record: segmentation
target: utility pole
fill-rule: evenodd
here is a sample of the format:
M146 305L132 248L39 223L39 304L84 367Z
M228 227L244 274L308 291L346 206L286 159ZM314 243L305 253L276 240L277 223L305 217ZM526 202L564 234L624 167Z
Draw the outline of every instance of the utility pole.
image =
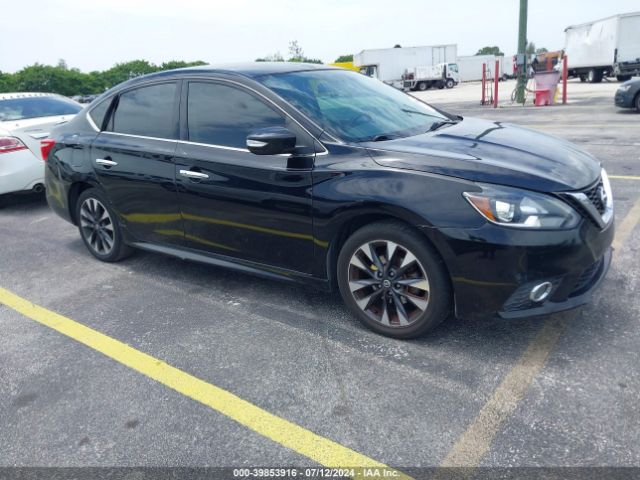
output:
M527 40L527 22L528 0L520 0L519 25L518 48L518 58L522 60L522 64L518 65L517 90L516 98L518 103L524 104L525 98L525 90L527 78L526 46Z

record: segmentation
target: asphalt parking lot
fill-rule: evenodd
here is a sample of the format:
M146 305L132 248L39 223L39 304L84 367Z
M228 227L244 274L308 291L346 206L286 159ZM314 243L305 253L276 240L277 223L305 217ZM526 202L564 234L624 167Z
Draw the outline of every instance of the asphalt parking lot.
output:
M451 319L426 338L400 342L370 333L346 312L337 293L332 295L140 251L119 264L102 264L88 254L75 228L52 214L41 195L12 195L0 199L0 449L0 466L139 466L224 467L337 465L341 458L366 458L418 476L417 467L513 467L640 467L640 300L637 295L640 284L640 115L613 106L615 84L585 85L570 83L576 94L567 106L486 108L471 98L449 91L430 91L418 94L450 112L522 124L571 140L602 160L612 179L618 229L612 268L591 304L574 311L544 318L474 322ZM122 343L182 372L150 373L133 352L117 350ZM203 396L233 393L225 405L203 402ZM55 312L76 323L65 333L58 330L63 323L46 312ZM172 382L184 373L196 378L181 390ZM118 342L93 337L80 327L84 325ZM311 443L304 448L290 448L300 434ZM323 439L329 440L326 453L313 448ZM17 309L12 293L28 301ZM221 389L204 392L207 384Z

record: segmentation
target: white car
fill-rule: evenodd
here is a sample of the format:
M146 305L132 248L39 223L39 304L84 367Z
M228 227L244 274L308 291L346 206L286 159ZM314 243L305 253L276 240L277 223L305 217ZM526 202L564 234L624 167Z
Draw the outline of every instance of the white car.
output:
M43 93L0 93L0 194L28 190L41 191L44 187L44 164L41 154L41 140L47 137L51 128L56 125L68 121L83 108L80 104L60 95Z

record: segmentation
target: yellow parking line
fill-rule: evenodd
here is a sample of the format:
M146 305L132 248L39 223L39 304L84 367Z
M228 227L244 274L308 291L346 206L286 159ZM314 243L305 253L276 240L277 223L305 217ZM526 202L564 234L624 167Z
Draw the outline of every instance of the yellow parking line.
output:
M608 175L609 179L629 180L640 180L640 176L636 176L618 175Z
M635 226L637 225L640 220L640 198L634 204L621 223L617 226L614 240L612 245L614 249L619 250L627 240Z
M220 413L265 437L306 457L326 467L335 468L346 467L359 469L368 468L378 468L381 476L392 476L396 478L410 478L400 472L342 445L266 411L226 390L206 382L117 340L59 314L34 304L7 290L0 287L0 302L25 316L70 338L77 341L150 378Z
M543 368L553 348L561 336L564 329L564 322L553 315L545 321L541 329L529 345L514 367L509 371L481 409L478 415L464 433L460 436L441 463L440 467L466 467L459 478L471 478L475 469L489 450L494 439L501 429L503 423L513 414L537 375ZM619 250L627 240L633 229L640 221L640 199L638 199L617 229L613 247ZM435 478L449 478L446 470L439 470Z
M555 122L553 123L541 124L537 124L533 123L529 124L522 123L521 125L526 127L539 128L582 128L580 127L589 128L640 128L640 123L622 123L600 124L566 124Z

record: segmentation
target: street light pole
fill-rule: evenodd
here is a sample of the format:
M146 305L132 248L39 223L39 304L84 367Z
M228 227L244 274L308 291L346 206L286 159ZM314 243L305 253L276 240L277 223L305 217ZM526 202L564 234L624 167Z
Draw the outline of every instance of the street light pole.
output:
M525 100L525 89L527 77L526 47L527 39L527 22L528 0L520 0L519 25L518 48L518 57L522 60L522 64L518 66L517 89L517 102L524 104Z

